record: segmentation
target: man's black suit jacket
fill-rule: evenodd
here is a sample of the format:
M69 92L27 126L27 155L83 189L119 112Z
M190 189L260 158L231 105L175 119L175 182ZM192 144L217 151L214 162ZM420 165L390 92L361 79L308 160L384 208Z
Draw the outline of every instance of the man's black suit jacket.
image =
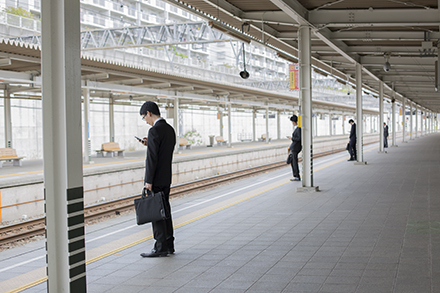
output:
M144 183L148 183L154 186L160 186L165 187L171 185L172 173L172 159L176 141L176 137L174 129L163 119L159 119L150 129L148 133L147 147L146 164Z
M356 123L353 123L351 126L350 137L349 135L350 142L356 142Z
M384 136L386 139L389 135L388 126L387 124L384 128Z
M299 127L297 127L294 131L292 135L292 142L289 148L290 151L293 152L299 153L302 149L301 136L301 128Z

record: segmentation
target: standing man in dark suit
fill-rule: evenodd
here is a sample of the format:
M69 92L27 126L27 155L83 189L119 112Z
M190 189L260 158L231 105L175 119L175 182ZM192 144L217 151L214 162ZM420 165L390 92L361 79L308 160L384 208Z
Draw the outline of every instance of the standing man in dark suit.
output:
M153 127L149 128L148 137L144 137L141 143L147 146L146 163L145 175L144 180L145 188L156 193L157 192L163 191L164 195L165 208L170 216L167 220L152 222L153 234L156 241L154 247L150 253L141 253L141 257L159 257L174 253L174 248L173 225L171 215L171 209L169 201L170 188L172 176L172 163L173 153L176 142L176 135L174 130L160 115L160 110L156 103L147 100L142 106L140 110L140 114L145 122Z
M353 119L349 119L349 124L351 124L351 129L349 139L349 147L350 159L347 161L355 161L357 160L356 143L356 124L355 124Z
M384 121L384 148L388 148L388 140L387 140L389 135L388 128L388 127Z
M294 127L294 131L293 132L292 137L287 137L292 140L292 142L289 148L289 154L292 154L291 167L292 167L293 175L294 178L290 179L292 181L301 181L300 177L298 163L298 155L301 150L302 150L301 135L301 128L297 126L298 118L296 115L292 115L290 119Z

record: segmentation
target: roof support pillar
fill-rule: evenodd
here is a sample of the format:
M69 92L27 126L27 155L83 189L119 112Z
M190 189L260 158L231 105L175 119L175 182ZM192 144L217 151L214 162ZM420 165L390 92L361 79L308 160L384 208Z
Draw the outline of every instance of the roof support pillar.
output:
M329 135L331 136L333 135L332 131L333 133L332 128L333 128L332 125L333 127L332 122L332 115L330 112L328 116L329 118Z
M114 142L115 140L115 132L114 113L114 102L113 97L110 97L109 100L109 130L110 142Z
M223 127L224 129L223 120L223 111L219 110L218 112L219 122L220 132L219 132L220 134L219 135L223 137Z
M253 137L253 141L256 141L256 115L257 117L256 111L257 110L253 109L252 114L252 121Z
M173 117L173 127L175 131L176 136L176 140L175 151L173 152L178 153L179 151L179 139L180 135L179 128L179 99L176 95L176 97L174 97Z
M277 139L280 140L281 138L281 134L280 119L281 112L278 109L276 116L277 114Z
M418 115L419 117L418 112L418 107L415 103L415 138L419 137L418 136L418 118L419 120Z
M80 47L80 2L67 0L42 0L42 91L43 121L44 181L46 232L47 292L86 292L86 275L85 252L83 186L82 144L81 135L81 70Z
M313 178L313 147L312 136L313 132L312 125L312 97L311 74L311 30L309 26L303 26L305 25L299 27L298 33L299 35L299 53L298 51L299 63L300 89L300 111L301 115L299 120L301 129L302 139L302 164L303 168L302 175L302 188L298 188L298 191L317 191L319 187L314 187Z
M90 109L90 92L89 88L85 88L84 90L83 88L83 150L84 160L83 160L85 164L90 164L91 162L91 148L90 127L89 123Z
M406 98L402 98L402 134L403 134L402 138L402 142L405 143L408 141L405 141L406 131Z
M396 141L396 130L397 126L396 115L396 107L395 98L394 85L393 87L393 91L392 108L392 146L395 147L397 146Z
M413 126L413 103L411 102L409 102L410 110L410 122L409 120L410 124L410 140L413 140L414 139L413 134L414 131Z
M269 142L269 110L267 106L266 109L266 134L265 143L268 144Z
M384 114L384 101L383 97L384 93L383 85L383 81L380 81L379 84L379 129L380 145L379 152L383 153L384 151L384 144L385 140L384 135L384 118L383 120Z
M228 147L231 148L232 146L232 121L231 117L232 109L232 105L230 102L228 105Z
M357 163L366 164L363 159L363 120L362 97L362 66L360 63L356 63L355 67L356 71L356 76L355 74L356 82L356 123L356 132L357 138L356 142L357 152Z
M5 147L8 148L13 148L12 139L12 124L11 107L11 103L10 94L8 89L4 89L4 116L5 136Z

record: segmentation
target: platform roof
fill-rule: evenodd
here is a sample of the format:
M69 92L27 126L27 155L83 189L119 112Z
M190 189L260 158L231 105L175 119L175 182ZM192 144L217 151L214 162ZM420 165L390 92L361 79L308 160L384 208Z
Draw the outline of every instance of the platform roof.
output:
M234 108L263 110L267 107L271 110L292 111L298 103L297 94L286 92L282 93L231 83L221 83L210 80L178 75L141 66L134 66L107 60L102 60L92 57L82 56L81 63L82 87L90 89L91 97L107 99L111 98L115 104L135 104L148 99L154 100L164 105L171 103L174 97L179 97L181 106L195 105L199 107L207 106L216 107L223 107L230 102ZM40 50L38 46L3 40L0 43L0 80L4 86L17 97L27 99L41 99L41 75ZM318 110L325 111L355 113L355 107L348 105L331 103L317 100L314 105ZM365 114L379 114L376 109L364 109Z
M246 35L266 45L276 48L283 57L295 60L297 55L298 29L300 25L310 26L312 30L312 48L313 64L343 80L353 80L355 72L355 63L359 62L363 67L363 81L365 86L379 91L379 81L385 82L385 92L391 96L393 86L397 94L396 99L407 98L435 112L440 112L440 95L435 89L435 62L438 58L439 20L438 0L225 0L165 0L170 3L209 19L233 34L240 34L244 23L248 23L243 28ZM388 60L392 67L387 73L383 69L384 63Z

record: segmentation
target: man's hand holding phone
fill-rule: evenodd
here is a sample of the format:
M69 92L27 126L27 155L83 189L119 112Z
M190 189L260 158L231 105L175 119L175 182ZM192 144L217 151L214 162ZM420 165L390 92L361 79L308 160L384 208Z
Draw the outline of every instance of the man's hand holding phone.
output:
M142 139L136 136L135 137L136 139L145 146L147 146L147 137L145 137Z

